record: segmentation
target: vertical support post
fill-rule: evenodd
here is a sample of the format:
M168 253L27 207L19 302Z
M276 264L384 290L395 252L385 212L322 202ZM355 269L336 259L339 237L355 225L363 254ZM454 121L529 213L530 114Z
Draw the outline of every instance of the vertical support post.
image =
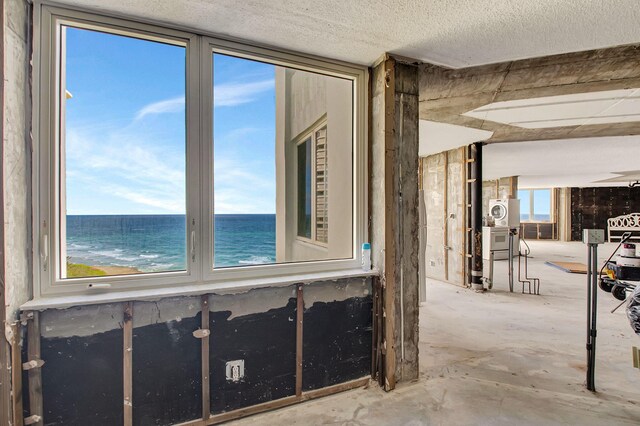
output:
M397 197L396 171L397 151L395 136L395 118L396 114L395 93L395 60L387 57L383 64L384 78L384 177L384 255L383 278L384 310L383 316L385 320L384 330L385 368L385 391L395 389L396 383L396 368L397 364L396 345L396 334L399 335L399 321L396 325L396 297L399 274L396 268L397 224L398 218L395 201Z
M444 176L443 181L444 185L443 190L443 215L444 219L443 224L443 246L444 254L443 252L444 264L444 275L445 281L449 281L449 239L448 226L449 222L448 213L448 184L449 179L448 175L449 161L449 156L448 151L444 151Z
M464 235L462 249L460 253L462 266L461 271L460 284L464 286L466 285L466 278L468 269L467 252L468 254L469 234L467 228L467 217L469 210L467 206L468 202L467 185L466 186L468 169L467 165L468 163L468 150L466 146L460 148L461 152L461 156L464 160L464 167L461 167L461 182L463 182L463 189L462 194L463 198L462 207L462 228L464 231Z
M29 411L30 417L38 416L40 418L32 425L41 426L43 423L43 410L42 387L42 367L28 369L29 391ZM27 327L27 338L28 342L27 347L28 361L37 361L41 360L41 344L39 312L34 311L27 314L29 319Z
M297 293L296 326L297 324L296 333L296 397L302 397L302 381L303 359L303 321L304 307L303 288L303 284L297 284Z
M373 223L371 239L374 247L374 265L381 271L384 309L384 390L393 390L398 380L412 380L418 377L418 310L419 288L418 258L419 246L418 231L419 227L418 150L418 100L419 70L417 66L397 60L387 54L373 70L373 112L372 117L373 181L369 188L374 207L370 215Z
M597 244L590 243L588 246L588 272L587 277L588 281L587 290L587 357L587 365L586 382L588 390L595 392L595 381L596 341L597 331L596 327L597 317L597 282L599 278L597 267Z
M10 391L11 379L11 370L9 367L11 364L11 354L9 342L2 336L0 336L0 425L8 424L11 420L10 416L11 410L11 395ZM5 324L4 303L0 303L0 322L1 330L5 330ZM4 295L2 291L2 284L0 284L0 301L4 301Z
M372 355L372 361L371 374L373 379L378 381L380 386L384 386L384 373L383 369L384 363L384 357L383 346L384 338L383 333L384 329L383 324L384 319L383 317L382 290L380 280L377 276L372 277L373 301L373 312Z
M470 225L472 238L471 239L471 265L469 282L472 289L477 290L484 290L482 281L483 271L482 246L482 149L483 143L477 142L470 145L470 153L473 160L470 164Z
M22 392L22 373L21 350L20 342L21 338L20 329L20 323L16 322L10 326L12 331L11 352L11 363L12 367L11 371L12 379L12 391L13 413L13 426L23 426L24 422Z
M133 401L132 375L133 371L132 367L133 335L133 302L126 302L124 305L123 320L123 379L124 413L123 426L133 426Z
M202 416L203 420L207 420L211 417L210 402L210 337L210 333L207 333L201 340L202 375L201 379L202 385ZM201 329L210 331L210 318L209 295L203 295L201 298Z

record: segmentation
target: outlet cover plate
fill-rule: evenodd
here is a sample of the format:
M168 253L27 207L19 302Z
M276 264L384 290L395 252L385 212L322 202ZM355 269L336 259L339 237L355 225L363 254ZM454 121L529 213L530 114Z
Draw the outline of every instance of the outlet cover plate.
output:
M233 382L237 382L241 381L244 377L244 360L235 360L226 362L225 370L226 368L226 377L227 381Z

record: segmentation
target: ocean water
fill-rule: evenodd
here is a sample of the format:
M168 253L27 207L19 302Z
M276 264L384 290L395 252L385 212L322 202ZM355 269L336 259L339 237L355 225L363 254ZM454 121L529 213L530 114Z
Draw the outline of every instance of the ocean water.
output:
M67 256L70 262L98 266L120 266L133 267L145 272L173 271L185 269L187 255L186 250L185 215L67 215ZM275 215L271 214L262 215L214 215L214 267L225 267L269 263L275 262Z

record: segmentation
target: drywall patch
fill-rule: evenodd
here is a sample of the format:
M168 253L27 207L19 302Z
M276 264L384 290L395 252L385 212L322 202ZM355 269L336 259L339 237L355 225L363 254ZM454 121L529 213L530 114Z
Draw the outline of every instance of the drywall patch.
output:
M175 297L162 299L156 302L135 302L133 312L133 327L136 328L161 323L180 322L184 318L193 318L201 309L200 297Z
M42 312L40 316L41 320L41 336L44 338L53 338L84 337L106 332L122 328L123 314L123 304L104 304L100 305L83 306L59 310L53 309Z
M371 282L371 278L361 277L363 278L357 278L334 281L327 281L314 283L303 287L304 302L307 309L320 301L325 303L345 300L356 297L364 297L370 295L372 291Z
M289 298L296 296L296 286L288 286L286 287L276 287L253 289L243 293L216 295L209 295L209 305L212 311L230 311L229 321L239 317L259 313L263 313L283 306Z

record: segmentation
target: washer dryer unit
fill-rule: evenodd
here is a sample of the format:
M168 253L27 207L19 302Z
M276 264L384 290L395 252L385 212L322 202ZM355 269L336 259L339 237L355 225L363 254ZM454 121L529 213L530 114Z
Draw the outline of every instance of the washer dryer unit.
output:
M516 199L492 199L489 203L489 208L490 214L494 219L496 227L518 228L520 225L520 200Z

